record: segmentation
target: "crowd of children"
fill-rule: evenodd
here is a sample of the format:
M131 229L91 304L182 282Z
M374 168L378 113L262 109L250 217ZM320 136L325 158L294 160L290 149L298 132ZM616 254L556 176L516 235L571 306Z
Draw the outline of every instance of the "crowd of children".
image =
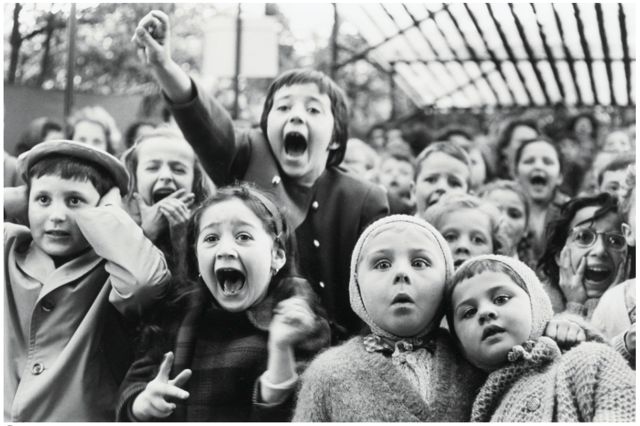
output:
M140 120L127 131L123 144L114 122L101 108L85 108L73 116L64 140L61 126L40 118L21 144L18 160L5 154L4 421L337 421L341 422L480 421L635 421L635 137L613 130L595 147L596 121L587 115L578 116L558 141L541 134L535 121L520 118L503 124L493 147L477 141L468 128L446 128L420 152L414 153L397 128L373 127L368 142L348 138L347 96L333 80L315 70L286 70L269 87L258 129L237 129L220 103L171 59L170 22L164 12L152 11L140 21L132 41L160 86L175 126Z

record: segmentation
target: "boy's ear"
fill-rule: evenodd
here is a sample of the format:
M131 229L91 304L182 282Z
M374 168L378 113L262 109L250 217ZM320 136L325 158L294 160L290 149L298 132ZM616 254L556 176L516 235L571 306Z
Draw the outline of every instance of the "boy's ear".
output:
M620 226L622 226L622 230L625 237L625 239L628 245L636 246L635 236L633 231L630 225L626 223L624 223Z
M286 254L283 248L278 245L274 247L272 253L272 257L271 268L274 270L279 270L283 267L286 262Z

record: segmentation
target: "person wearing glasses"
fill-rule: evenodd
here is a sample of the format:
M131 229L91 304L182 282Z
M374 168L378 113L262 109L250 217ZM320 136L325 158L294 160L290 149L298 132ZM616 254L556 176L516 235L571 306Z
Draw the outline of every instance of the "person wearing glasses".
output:
M553 308L556 313L567 312L580 315L589 320L601 297L606 290L626 280L627 274L627 243L622 232L623 221L616 198L607 193L603 193L590 197L577 197L564 204L557 219L549 223L546 249L538 264L546 277L545 288L552 301Z

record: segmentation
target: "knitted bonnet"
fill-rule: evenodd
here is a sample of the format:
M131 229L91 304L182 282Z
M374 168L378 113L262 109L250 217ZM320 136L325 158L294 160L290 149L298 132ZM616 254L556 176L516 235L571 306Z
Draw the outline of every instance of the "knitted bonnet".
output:
M474 264L481 261L489 261L501 263L513 271L522 281L522 283L516 282L520 287L524 283L524 290L528 293L531 305L532 323L532 328L528 340L535 341L542 337L548 323L554 315L550 299L540 281L532 269L522 262L513 258L499 255L481 255L470 259L464 262L456 272L452 280L447 282L447 317L452 335L456 338L452 315L451 296L455 287L459 282L456 277L464 273ZM482 368L485 366L476 365Z
M392 334L380 328L371 318L367 312L362 299L357 268L363 248L372 234L381 228L389 225L400 224L410 225L425 230L428 234L432 236L444 258L445 264L445 288L452 278L454 269L450 250L446 242L440 233L431 225L422 219L416 217L405 215L391 215L378 220L367 227L358 240L353 251L351 262L349 289L351 306L353 310L371 329L374 334L396 340L402 340L403 338ZM413 337L420 337L428 332L432 330L434 324L439 326L444 310L442 305L439 313L425 329L426 330Z

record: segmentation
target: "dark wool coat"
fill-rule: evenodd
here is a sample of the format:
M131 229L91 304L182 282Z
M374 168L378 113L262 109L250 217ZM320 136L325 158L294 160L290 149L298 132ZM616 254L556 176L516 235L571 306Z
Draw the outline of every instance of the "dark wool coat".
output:
M388 202L382 189L370 183L360 180L338 167L328 167L306 194L304 204L305 218L296 230L301 270L319 296L331 322L333 338L344 339L359 332L363 322L350 309L348 286L351 254L358 237L367 225L389 213ZM294 205L293 199L300 197L300 188L282 171L267 139L261 130L234 130L227 112L212 98L206 95L203 89L194 82L195 98L189 103L182 105L170 105L172 112L186 139L191 144L206 172L217 186L223 186L237 180L255 183L257 187L272 194L283 208Z
M134 400L157 375L165 353L172 350L175 356L169 378L173 378L185 369L191 369L193 374L183 388L191 394L186 402L174 401L177 407L171 416L164 420L173 422L196 421L200 422L209 421L287 421L292 417L293 401L293 392L282 403L266 404L259 401L259 378L267 370L268 350L268 326L272 317L271 310L278 302L294 295L300 295L300 286L309 286L303 279L282 279L249 319L248 311L232 313L223 310L216 305L208 289L199 288L176 308L156 311L161 327L169 331L170 339L158 334L144 349L144 353L132 365L121 387L116 411L117 421L132 421L131 411ZM318 315L314 332L295 349L299 373L305 366L307 361L321 349L329 345L329 327L321 311Z
M432 403L427 403L400 370L392 364L390 357L378 352L367 352L363 344L362 337L355 337L344 344L326 351L314 360L302 377L302 385L294 415L293 422L465 422L469 420L474 398L486 375L463 359L454 349L447 330L440 330L436 342L433 367L429 375L435 399Z

